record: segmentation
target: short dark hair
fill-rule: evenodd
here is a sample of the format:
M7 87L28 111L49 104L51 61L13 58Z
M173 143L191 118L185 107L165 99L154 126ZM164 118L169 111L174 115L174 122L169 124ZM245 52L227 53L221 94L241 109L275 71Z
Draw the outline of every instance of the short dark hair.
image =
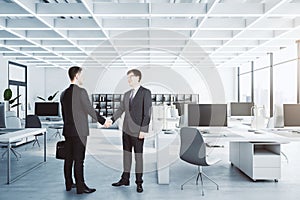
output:
M127 74L128 76L131 72L132 74L133 72L134 76L138 76L139 77L139 81L141 81L142 75L141 71L140 71L137 69L132 69L128 71Z
M82 70L82 68L77 66L73 66L69 68L68 73L70 80L73 81L77 73L80 73Z

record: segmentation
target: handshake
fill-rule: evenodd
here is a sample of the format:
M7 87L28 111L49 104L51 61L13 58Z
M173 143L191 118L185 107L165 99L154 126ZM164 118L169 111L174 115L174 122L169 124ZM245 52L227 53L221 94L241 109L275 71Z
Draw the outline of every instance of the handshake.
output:
M109 128L113 123L114 122L110 119L106 119L105 124L104 122L104 127L107 128Z

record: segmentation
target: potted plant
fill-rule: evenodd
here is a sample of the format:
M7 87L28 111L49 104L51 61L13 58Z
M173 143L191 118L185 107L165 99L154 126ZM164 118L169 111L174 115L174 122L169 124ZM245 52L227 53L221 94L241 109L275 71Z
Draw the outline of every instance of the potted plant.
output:
M6 88L8 89L5 89L3 96L4 97L4 101L8 102L7 103L7 115L12 116L10 115L16 116L16 114L13 110L12 112L11 109L20 105L22 104L20 103L15 103L17 99L18 100L19 99L21 95L16 96L18 97L12 98L12 95L13 97L12 90L10 88Z
M49 101L53 101L55 97L58 93L60 91L55 92L52 96L51 94L47 99ZM46 101L46 99L39 96L37 96L37 98L43 101Z

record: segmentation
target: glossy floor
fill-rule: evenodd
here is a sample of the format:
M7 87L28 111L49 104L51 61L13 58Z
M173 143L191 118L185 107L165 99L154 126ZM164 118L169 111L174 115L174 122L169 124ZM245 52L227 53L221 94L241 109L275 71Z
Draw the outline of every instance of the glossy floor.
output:
M50 199L64 200L77 199L91 200L98 199L122 199L126 200L141 199L218 199L241 199L245 200L260 199L271 199L275 200L284 199L299 199L300 193L300 142L283 145L282 151L287 155L288 160L282 156L282 177L277 184L273 181L260 181L254 182L237 169L231 166L228 160L228 144L223 148L212 150L210 153L215 156L220 157L223 161L214 166L204 168L205 172L220 185L220 190L216 190L216 186L204 178L204 186L205 196L201 197L201 186L194 185L194 180L186 185L183 191L180 189L180 185L197 171L196 167L176 159L172 162L170 174L170 185L158 185L155 169L155 152L150 138L145 144L145 161L144 192L140 194L136 192L136 187L134 181L134 173L131 179L131 186L115 188L111 186L111 183L119 180L122 160L121 141L120 135L113 132L96 130L92 132L89 138L85 164L85 178L88 185L97 189L96 193L77 195L74 189L69 192L65 191L63 176L63 161L54 159L55 145L58 138L53 138L47 141L48 152L47 155L48 160L45 164L31 172L9 185L6 185L6 157L0 161L0 199L20 199L24 200L43 199L43 200ZM33 164L42 160L43 151L37 147L32 147L32 143L16 148L22 154L22 158L18 162L12 155L12 175L15 176L29 168ZM177 154L175 146L173 154ZM0 149L1 154L6 149Z

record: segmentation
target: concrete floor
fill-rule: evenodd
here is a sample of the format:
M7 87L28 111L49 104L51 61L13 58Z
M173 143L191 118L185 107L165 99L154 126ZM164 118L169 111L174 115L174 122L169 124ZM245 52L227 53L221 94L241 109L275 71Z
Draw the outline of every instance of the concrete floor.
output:
M196 167L176 159L171 166L169 185L157 185L157 175L155 171L155 155L151 139L145 143L145 161L144 192L140 194L136 192L136 187L134 181L134 173L131 179L131 185L128 187L113 188L111 183L119 180L122 166L121 136L109 130L94 130L89 138L85 164L85 178L88 185L97 189L96 193L77 195L75 189L69 192L65 191L63 175L63 161L54 159L55 145L59 138L53 138L47 142L47 162L38 168L9 185L6 185L6 158L0 161L0 199L20 199L24 200L41 199L45 200L50 199L64 200L77 199L91 200L98 199L131 199L129 200L139 199L223 199L221 200L243 198L243 200L254 199L271 199L275 200L284 199L299 199L300 193L300 143L298 142L287 144L283 146L282 150L288 157L288 161L282 156L282 177L277 183L273 181L260 181L254 182L236 168L231 166L228 160L228 144L225 144L225 148L215 150L211 153L222 159L221 162L214 166L204 168L205 172L220 185L220 190L216 190L216 186L204 178L204 186L205 196L201 197L201 186L194 185L194 180L186 185L183 191L180 189L180 185L197 171ZM29 168L34 164L42 160L43 154L42 148L32 147L32 142L17 148L18 152L22 153L22 157L18 162L13 156L12 165L12 175L15 176ZM0 153L4 151L4 149L0 149ZM47 135L52 135L52 132Z

